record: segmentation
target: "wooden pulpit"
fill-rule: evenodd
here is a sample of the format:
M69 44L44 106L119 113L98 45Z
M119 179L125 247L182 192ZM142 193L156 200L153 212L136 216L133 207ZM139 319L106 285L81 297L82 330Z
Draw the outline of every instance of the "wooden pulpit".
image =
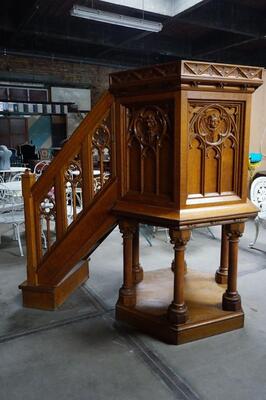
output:
M248 200L248 164L251 97L255 89L262 84L262 68L191 61L178 61L172 63L110 74L110 89L115 97L115 130L120 133L117 143L117 173L121 195L113 211L118 218L124 246L124 282L120 290L116 310L117 319L131 324L144 331L169 343L178 344L243 327L244 316L241 306L241 299L237 289L237 271L238 241L244 230L244 222L257 214L257 208ZM221 258L220 268L211 277L185 269L185 249L193 228L212 225L222 225ZM139 262L139 240L138 227L140 223L168 228L174 250L172 268L151 272L145 274ZM208 249L202 249L206 256L208 263Z

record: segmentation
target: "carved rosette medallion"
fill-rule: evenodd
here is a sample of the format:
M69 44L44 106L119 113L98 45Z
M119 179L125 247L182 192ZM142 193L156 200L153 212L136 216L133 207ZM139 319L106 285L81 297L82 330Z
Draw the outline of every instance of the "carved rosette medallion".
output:
M158 147L161 147L163 142L168 135L169 124L169 120L167 115L165 111L159 107L151 105L153 106L147 106L140 109L133 113L129 126L129 132L130 136L129 141L130 146L133 139L137 139L142 149L143 156L146 152L146 151L150 149L156 152Z

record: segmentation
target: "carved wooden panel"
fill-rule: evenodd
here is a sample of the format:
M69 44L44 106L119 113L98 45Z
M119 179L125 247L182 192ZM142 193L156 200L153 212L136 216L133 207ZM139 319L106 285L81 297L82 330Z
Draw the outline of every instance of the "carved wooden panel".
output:
M243 142L243 126L244 102L238 102L220 101L218 102L194 100L189 102L188 112L189 130L188 169L188 194L190 198L218 196L221 195L240 195L241 163L241 153Z
M129 192L146 196L172 198L173 184L173 129L173 101L166 101L162 103L142 104L135 104L127 107L127 120L126 124L127 134L127 163L128 167L127 174L127 185Z

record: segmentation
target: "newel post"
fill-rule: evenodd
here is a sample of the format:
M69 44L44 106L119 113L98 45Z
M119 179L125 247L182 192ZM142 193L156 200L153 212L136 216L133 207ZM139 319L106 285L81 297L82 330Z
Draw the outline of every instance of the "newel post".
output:
M22 191L24 199L25 230L26 237L27 257L27 285L38 285L36 270L37 266L37 250L35 236L35 227L36 225L34 207L34 203L31 190L36 180L34 175L28 170L26 170L22 177Z

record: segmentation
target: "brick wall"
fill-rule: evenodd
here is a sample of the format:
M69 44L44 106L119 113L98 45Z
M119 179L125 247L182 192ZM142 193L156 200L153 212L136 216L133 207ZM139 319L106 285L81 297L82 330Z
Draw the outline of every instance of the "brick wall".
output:
M60 61L52 59L22 57L6 55L2 55L0 58L0 80L4 80L26 82L37 82L44 83L51 86L54 85L60 86L79 87L87 88L91 89L92 105L96 103L100 96L108 87L108 79L109 73L119 70L112 67L101 66L79 63Z

